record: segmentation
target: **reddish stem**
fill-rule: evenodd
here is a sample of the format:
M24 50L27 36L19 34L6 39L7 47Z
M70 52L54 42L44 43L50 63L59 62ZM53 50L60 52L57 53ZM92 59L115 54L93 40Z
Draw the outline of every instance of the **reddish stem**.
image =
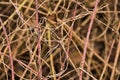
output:
M42 67L41 62L41 47L40 34L40 28L38 22L38 0L34 1L36 2L36 25L38 37L38 63L39 67L38 74L38 80L41 80L42 78L42 72L41 65Z
M73 19L72 17L73 21L71 25L69 33L70 31L70 33L69 37L68 42L67 55L67 59L68 57L69 51L69 47L72 39L72 35L73 27L75 21L74 17L75 18L77 6L77 1L75 7L75 8L73 12Z
M96 0L95 6L93 12L89 26L86 38L85 43L83 54L81 65L81 69L83 69L84 67L85 60L86 56L86 53L88 45L89 38L91 31L93 23L97 10L97 6L99 2L99 0ZM81 70L79 75L79 80L82 80L83 71Z
M13 58L11 49L10 42L9 38L7 34L6 29L3 24L1 19L0 17L0 22L3 29L4 34L7 41L7 46L9 51L10 61L10 65L12 73L11 76L12 74L12 80L14 80L14 71Z

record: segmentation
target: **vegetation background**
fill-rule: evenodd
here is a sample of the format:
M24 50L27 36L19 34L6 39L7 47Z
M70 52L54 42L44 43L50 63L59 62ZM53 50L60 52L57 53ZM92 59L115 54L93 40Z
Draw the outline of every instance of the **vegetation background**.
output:
M0 80L120 80L120 0L0 0Z

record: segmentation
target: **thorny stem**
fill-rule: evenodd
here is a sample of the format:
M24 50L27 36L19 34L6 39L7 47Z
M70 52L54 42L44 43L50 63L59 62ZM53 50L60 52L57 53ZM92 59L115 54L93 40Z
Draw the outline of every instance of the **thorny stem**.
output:
M7 34L6 29L3 24L1 19L0 17L0 22L3 29L4 34L7 41L7 46L9 51L10 61L10 65L12 73L11 76L12 74L12 80L14 80L14 71L13 58L11 49L10 42L9 38Z
M38 22L38 0L35 0L36 6L36 25L38 37L38 63L39 67L38 74L38 80L41 80L42 79L42 75L41 62L41 55L40 57L41 53L41 48L40 35L40 28Z
M81 65L81 69L85 68L84 67L85 60L86 56L86 53L88 45L89 38L92 27L93 23L97 10L97 6L99 2L99 0L96 0L95 6L93 12L92 17L91 15L91 20L89 26L86 38L85 43L83 54ZM79 80L82 80L83 71L81 70L79 74Z

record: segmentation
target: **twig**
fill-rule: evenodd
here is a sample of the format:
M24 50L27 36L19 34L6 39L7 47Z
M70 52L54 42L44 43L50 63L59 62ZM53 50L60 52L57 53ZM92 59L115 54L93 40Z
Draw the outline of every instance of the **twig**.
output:
M41 47L40 34L40 30L41 30L38 23L38 0L35 0L36 8L36 25L38 37L38 63L39 67L38 74L38 80L41 80L42 78L42 70L41 67L42 69L41 62L41 58L40 60L41 56Z
M93 23L97 10L97 6L99 2L99 0L96 0L95 6L93 12L89 26L86 38L85 43L83 55L81 65L82 70L84 67L85 60L86 56L86 53L88 45L89 38L91 31ZM79 80L82 80L83 71L80 71L79 78Z
M75 7L73 14L73 18L72 16L73 21L71 25L70 29L69 33L70 31L68 42L67 55L66 55L68 59L69 50L71 48L69 47L72 39L72 35L73 27L75 21L74 17L75 18L77 6L77 1Z
M107 67L107 64L106 63L108 63L109 60L112 52L115 41L115 38L112 42L111 46L107 59L104 61L106 61L103 71L102 72L99 80L102 80L104 74Z
M2 21L0 17L0 22L3 29L4 34L7 41L7 46L9 51L10 61L10 65L12 73L12 80L14 80L14 71L13 58L11 49L10 42L9 38L7 34L6 29L4 26Z
M117 49L114 61L113 67L111 75L110 80L113 80L115 75L117 63L119 58L120 52L120 40L119 38L117 48L115 49ZM120 23L119 22L118 29L120 27Z

